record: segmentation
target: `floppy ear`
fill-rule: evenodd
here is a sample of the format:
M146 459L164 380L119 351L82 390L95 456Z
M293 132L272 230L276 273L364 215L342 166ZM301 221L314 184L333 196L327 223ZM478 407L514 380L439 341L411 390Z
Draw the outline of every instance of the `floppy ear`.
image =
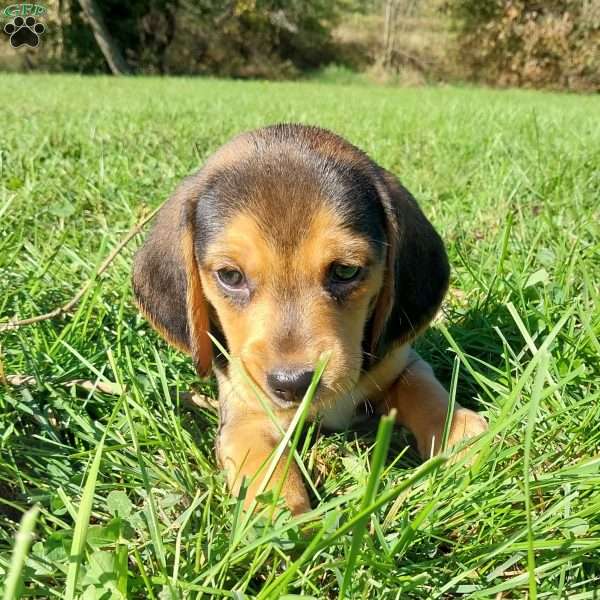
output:
M210 326L207 304L203 292L194 249L195 224L194 219L194 207L200 191L199 176L197 175L185 180L159 212L155 223L143 246L136 252L132 280L135 299L141 311L153 326L169 343L191 355L198 374L205 375L210 371L212 360L212 345L208 333Z
M435 316L447 289L449 280L449 266L443 242L433 227L424 215L415 200L393 175L379 167L376 179L376 186L386 215L386 230L388 243L384 283L373 312L371 330L371 352L381 356L392 344L408 342L417 336Z

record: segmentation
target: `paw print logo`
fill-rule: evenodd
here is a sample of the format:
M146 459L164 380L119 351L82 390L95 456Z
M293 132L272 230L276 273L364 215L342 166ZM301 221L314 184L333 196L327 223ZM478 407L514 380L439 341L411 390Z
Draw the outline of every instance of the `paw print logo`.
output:
M4 27L4 32L10 36L10 44L15 48L25 45L35 48L39 45L39 36L45 32L45 26L36 20L32 15L24 19L20 16L16 16L12 22L7 23Z

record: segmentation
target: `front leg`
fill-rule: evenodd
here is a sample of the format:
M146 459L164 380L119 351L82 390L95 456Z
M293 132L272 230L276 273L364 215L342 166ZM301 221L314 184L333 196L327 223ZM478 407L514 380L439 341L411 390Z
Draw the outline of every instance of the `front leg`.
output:
M222 424L217 443L217 453L220 464L226 472L229 488L234 495L238 495L244 477L248 479L249 485L243 507L247 510L256 496L270 466L273 454L281 439L276 428L267 415L257 414L234 414L228 409L226 422ZM299 471L296 464L292 462L281 490L281 494L292 513L297 514L310 510L309 499ZM288 451L284 452L264 490L275 490L283 478L288 455Z
M388 412L394 407L397 412L397 421L408 428L415 436L420 454L425 459L439 452L448 408L448 394L436 378L430 365L413 352L411 362L388 390L378 407L381 412ZM480 415L456 403L448 438L449 447L467 438L473 437L487 430L487 423Z

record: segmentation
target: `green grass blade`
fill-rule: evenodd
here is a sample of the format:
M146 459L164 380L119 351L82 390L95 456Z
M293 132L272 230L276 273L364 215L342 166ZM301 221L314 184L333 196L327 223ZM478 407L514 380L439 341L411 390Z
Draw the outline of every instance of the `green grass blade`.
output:
M35 506L25 513L21 520L19 529L15 537L15 542L8 571L4 585L4 589L3 600L16 600L21 596L20 589L22 571L26 561L29 550L33 537L33 533L39 511L39 507Z
M390 550L390 555L397 558L399 554L404 553L408 547L410 542L421 525L436 507L438 502L436 498L434 498L417 514L412 523L408 524L398 540Z
M73 600L75 593L76 584L80 566L83 560L85 545L96 485L99 470L105 441L105 434L101 439L96 448L94 458L87 476L76 519L69 559L65 593L65 600Z
M371 470L360 506L359 513L372 504L375 498L381 475L388 452L393 429L396 419L396 412L393 408L389 415L382 417L380 421L376 438L371 466ZM339 594L339 598L345 598L349 591L354 570L358 557L369 514L359 520L353 528L351 548L348 556L343 580Z
M257 600L273 598L279 598L281 593L281 589L285 587L303 564L308 560L315 557L315 552L323 536L328 530L333 522L335 515L331 514L326 518L322 528L316 533L311 541L302 553L299 558L286 568L285 572L263 589L257 596Z
M528 547L529 596L532 600L536 600L537 596L537 586L535 576L536 565L535 561L533 523L531 500L530 482L531 474L531 451L533 434L539 405L543 389L544 382L548 376L547 368L549 360L549 356L547 352L542 350L531 396L526 430L524 444L523 468L525 495L525 503L527 523Z
M88 527L91 514L96 484L107 434L115 417L123 404L124 396L121 396L116 404L110 417L104 433L95 450L94 458L87 476L76 519L70 552L65 591L65 600L73 600L77 579L84 552Z
M206 496L206 494L201 495L199 490L196 495L191 504L181 517L181 523L177 534L175 548L173 572L171 580L173 586L177 586L180 561L182 536L189 520L199 504Z
M458 381L458 377L460 369L460 359L455 355L453 366L451 382L449 394L449 399L442 437L440 448L440 453L445 453L447 449L448 440L453 417L455 404L456 404L456 394Z
M148 501L147 520L153 547L155 553L162 571L166 572L166 564L165 551L160 532L159 521L155 502L152 490L144 462L136 432L135 431L135 425L127 401L124 406L126 415L129 425L133 443L141 473Z

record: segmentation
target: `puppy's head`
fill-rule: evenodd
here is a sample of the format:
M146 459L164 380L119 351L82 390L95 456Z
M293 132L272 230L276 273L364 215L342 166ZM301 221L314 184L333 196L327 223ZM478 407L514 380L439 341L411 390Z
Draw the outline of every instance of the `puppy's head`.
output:
M224 342L230 354L242 360L247 372L277 405L287 409L303 397L319 355L328 350L332 354L319 388L318 401L324 401L356 384L362 367L385 354L395 344L406 343L428 323L439 306L448 283L448 266L442 242L407 191L391 176L348 142L325 130L297 125L280 125L241 135L219 150L200 172L185 181L161 211L154 229L136 257L133 282L137 302L159 332L173 344L191 353L200 374L209 370L213 354L207 330Z

